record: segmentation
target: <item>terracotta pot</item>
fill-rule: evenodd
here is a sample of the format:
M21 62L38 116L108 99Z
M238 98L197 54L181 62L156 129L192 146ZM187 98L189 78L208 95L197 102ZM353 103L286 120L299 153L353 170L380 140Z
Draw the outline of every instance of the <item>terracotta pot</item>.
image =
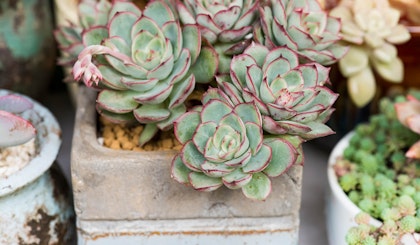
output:
M47 109L33 100L34 106L30 119L35 125L37 132L35 140L38 154L27 164L22 168L12 173L6 177L0 179L0 244L70 244L75 235L74 215L70 190L60 170L53 164L56 158L61 142L61 131L58 123L52 114ZM9 93L9 91L4 90L0 90L0 95Z

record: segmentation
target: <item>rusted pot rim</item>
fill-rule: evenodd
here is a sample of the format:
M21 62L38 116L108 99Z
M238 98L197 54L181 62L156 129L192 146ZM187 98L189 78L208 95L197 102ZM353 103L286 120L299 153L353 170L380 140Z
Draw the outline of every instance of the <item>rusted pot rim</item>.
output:
M25 167L5 178L0 179L0 197L7 195L34 181L50 168L57 156L61 143L61 130L57 120L48 109L36 101L26 96L22 95L34 103L34 109L42 119L42 122L36 126L37 132L37 145L39 154L32 159ZM0 88L0 95L10 94L14 92Z

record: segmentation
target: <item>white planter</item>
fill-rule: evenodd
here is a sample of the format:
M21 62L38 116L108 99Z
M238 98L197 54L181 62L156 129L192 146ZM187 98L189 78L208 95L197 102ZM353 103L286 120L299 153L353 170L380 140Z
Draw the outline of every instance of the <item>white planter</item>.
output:
M61 142L61 131L57 121L49 111L37 102L33 101L34 108L30 117L34 119L34 123L37 131L36 140L38 154L26 165L21 169L4 178L0 178L0 244L68 244L71 240L74 233L73 212L69 190L64 178L56 168L52 167L57 155ZM0 96L9 92L4 90L0 90Z
M273 191L265 202L248 200L239 190L234 191L223 188L213 192L199 192L178 183L170 177L170 163L176 151L137 152L114 150L102 146L97 142L96 128L95 93L81 86L78 96L76 119L72 150L72 178L77 220L79 244L195 244L257 244L266 245L271 244L294 245L298 244L299 213L301 197L301 188L302 166L294 166L285 174L272 180Z
M347 196L340 186L336 175L333 168L337 158L341 156L344 150L348 145L353 132L351 132L341 139L333 149L328 160L328 168L327 172L329 187L327 197L326 216L327 232L328 240L330 245L347 245L345 237L349 229L357 225L353 218L361 211ZM418 244L413 237L406 235L403 240L403 245L418 245ZM382 223L377 220L372 218L370 223L378 228ZM419 238L416 233L416 239L420 239Z

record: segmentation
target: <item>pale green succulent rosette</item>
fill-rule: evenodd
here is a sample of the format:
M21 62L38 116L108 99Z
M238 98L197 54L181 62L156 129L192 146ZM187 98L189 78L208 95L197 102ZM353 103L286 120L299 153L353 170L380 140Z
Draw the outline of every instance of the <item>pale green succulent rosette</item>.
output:
M404 66L402 61L398 56L397 49L395 45L404 43L410 39L410 34L407 28L400 24L399 25L400 13L397 9L391 7L388 1L384 0L342 0L338 6L331 10L331 15L335 16L340 18L342 23L341 34L343 38L343 43L350 47L349 51L339 62L340 73L348 79L347 85L351 99L358 107L362 107L366 105L374 98L376 91L376 82L374 70L381 78L387 81L397 83L402 82L404 73Z
M334 110L332 106L339 95L332 92L328 87L324 86L328 82L329 69L315 63L299 64L298 55L292 50L286 47L281 47L271 50L259 44L253 44L240 55L234 57L231 64L231 71L230 76L219 76L217 79L221 88L235 104L249 102L255 103L262 115L263 129L267 132L274 135L288 135L297 136L303 139L308 140L329 135L335 133L325 124Z
M347 48L337 43L341 38L339 34L340 30L340 23L339 19L328 15L321 7L317 0L268 0L265 4L260 7L260 12L261 18L260 25L254 31L254 39L270 49L281 46L285 46L297 52L302 63L311 62L315 62L324 65L330 65L334 63L346 53Z
M120 11L114 14L107 24L108 38L103 39L102 35L87 35L84 41L90 44L79 54L78 59L73 68L73 74L76 80L82 79L87 86L95 86L101 89L97 101L97 109L101 115L113 122L122 123L127 123L135 121L146 125L140 137L140 145L146 143L160 130L167 130L171 128L174 120L186 111L185 100L195 87L196 82L202 83L209 82L212 78L217 68L216 54L209 48L201 48L201 38L198 27L194 25L186 25L181 27L168 5L162 1L153 1L148 4L143 12L138 9L127 11ZM98 41L102 45L95 45Z
M257 21L259 1L255 0L231 0L225 1L215 0L186 0L180 1L176 3L179 17L182 23L187 24L195 24L199 25L202 37L213 46L219 55L219 73L228 73L230 61L233 55L241 53L251 42L253 25Z
M171 177L181 183L192 186L195 190L206 191L213 191L224 185L231 189L241 189L245 196L252 199L263 200L267 198L271 191L271 182L269 177L275 177L280 175L296 162L299 154L294 145L288 141L281 138L265 138L262 129L262 119L259 111L253 103L247 103L233 104L224 92L212 87L204 96L202 101L203 106L198 109L188 112L175 121L175 136L183 146L181 151L175 157L172 163Z
M76 60L78 55L86 46L94 44L100 44L100 42L96 42L92 43L93 40L101 41L102 38L108 37L108 32L106 25L115 13L123 11L139 11L133 3L120 0L115 1L111 4L108 0L82 0L78 5L78 23L70 23L66 26L59 26L54 33L61 55L59 59L59 63L66 66L69 65L73 65ZM97 37L93 39L89 38L93 35Z

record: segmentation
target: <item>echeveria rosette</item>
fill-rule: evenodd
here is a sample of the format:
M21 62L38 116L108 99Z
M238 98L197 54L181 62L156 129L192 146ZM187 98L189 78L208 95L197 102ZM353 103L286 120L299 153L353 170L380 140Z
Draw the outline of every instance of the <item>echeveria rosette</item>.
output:
M342 23L341 34L343 38L343 43L350 47L349 51L339 62L340 73L348 79L347 85L350 96L352 100L357 106L362 107L366 105L372 100L375 95L376 89L376 83L373 69L382 78L390 82L402 82L404 73L404 65L397 53L397 49L394 45L404 43L410 39L410 35L408 30L404 25L399 24L400 16L400 12L396 9L392 8L387 0L342 0L338 6L331 10L331 15L335 16L340 18Z
M280 138L264 138L262 127L262 118L254 103L242 103L234 105L221 90L211 87L203 97L202 108L190 111L185 114L175 121L174 131L177 139L183 146L181 151L173 159L171 172L172 178L181 183L190 185L195 189L201 191L213 191L224 185L231 189L241 189L245 196L252 199L263 200L267 198L271 191L271 182L269 177L275 177L280 175L296 162L298 153L294 146L289 142Z
M267 132L274 135L294 135L306 140L312 139L332 134L333 132L325 123L329 118L333 110L332 106L338 96L325 86L328 81L329 69L315 63L299 64L298 54L286 47L280 47L270 50L260 44L253 44L240 55L234 57L231 64L230 76L221 76L217 78L221 87L234 103L254 102L262 114L263 124L263 129Z
M82 51L84 47L94 44L101 44L99 43L92 43L92 40L100 40L109 36L106 27L106 25L111 17L116 13L122 11L136 11L137 9L133 3L122 0L116 0L111 3L106 0L82 0L78 5L78 18L77 23L70 23L66 26L60 26L55 30L54 35L61 53L59 60L60 64L65 66L74 64L77 59L78 54ZM90 38L90 36L95 36L95 38Z
M82 79L87 86L95 86L101 89L97 101L97 109L105 118L118 123L137 121L146 125L140 137L140 144L144 144L153 137L158 130L167 130L171 128L174 120L186 111L184 101L193 90L196 82L202 83L207 82L213 77L217 68L216 54L209 48L201 48L201 38L198 27L194 25L186 25L181 27L174 14L164 1L153 1L148 4L143 12L139 10L118 12L107 23L109 37L102 40L95 40L103 36L89 35L87 42L102 44L88 46L79 54L78 59L73 68L73 74L76 80Z
M8 94L0 96L0 148L20 145L25 143L35 137L36 130L32 124L27 120L20 115L24 112L33 109L33 103L29 100L24 97L18 95L12 94Z
M259 0L229 0L225 1L217 0L177 0L177 6L178 14L180 19L183 24L195 24L199 25L202 37L210 43L215 49L219 55L219 73L228 73L229 65L231 59L233 55L241 53L250 43L252 37L251 33L258 16L258 12Z
M337 43L341 38L339 33L341 25L339 19L328 15L321 7L318 1L310 0L269 0L259 8L261 17L260 24L254 31L254 39L259 43L271 49L281 46L286 46L297 52L302 63L311 62L315 62L324 65L330 65L334 63L346 53L347 48Z

